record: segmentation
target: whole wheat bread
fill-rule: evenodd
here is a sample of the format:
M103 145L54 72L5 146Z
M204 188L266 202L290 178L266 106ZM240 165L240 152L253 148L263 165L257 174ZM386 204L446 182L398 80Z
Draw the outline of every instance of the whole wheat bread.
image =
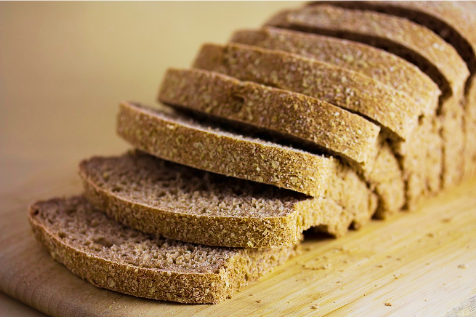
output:
M466 63L471 74L470 78L466 81L464 106L465 110L464 118L464 131L465 135L464 148L464 177L470 177L476 175L476 138L472 137L476 134L476 103L470 101L476 99L476 87L473 83L476 72L476 34L474 31L476 27L476 18L470 13L475 9L468 3L444 1L439 2L433 1L427 1L423 2L415 1L357 1L353 2L343 1L338 3L334 2L333 5L349 8L353 8L376 11L409 19L432 30L447 42L451 44Z
M220 174L267 184L296 191L310 196L331 198L352 213L354 208L360 208L360 199L367 199L369 191L364 181L350 168L342 164L335 158L314 154L254 138L228 132L216 126L212 127L209 122L198 122L185 115L171 112L167 114L158 110L128 103L122 103L120 107L117 130L119 134L136 148L158 157L196 168ZM354 219L355 226L358 227L369 220Z
M194 68L218 72L241 80L252 81L274 87L304 94L314 98L319 99L361 115L379 124L396 138L404 139L410 135L417 123L418 117L421 113L420 109L412 106L413 102L409 96L366 76L353 71L294 54L237 44L218 45L204 44L193 63Z
M293 142L300 143L311 148L317 147L317 151L329 153L343 158L357 168L364 170L366 165L372 165L378 150L378 137L380 130L378 126L359 116L323 101L318 100L301 94L269 87L251 82L245 82L217 73L195 69L185 70L169 69L162 82L158 98L161 102L171 105L194 110L213 116L252 125L259 128L276 132L286 137L293 136Z
M244 80L248 80L275 87L305 94L312 97L324 99L343 108L349 108L358 113L369 111L377 116L381 116L388 125L395 127L393 137L400 130L409 133L414 129L420 110L410 106L413 102L411 98L404 94L397 93L390 87L363 75L334 66L297 55L284 52L267 50L243 45L231 44L224 46L207 44L203 46L194 63L194 67L218 72ZM379 214L386 213L392 214L401 209L405 203L404 183L399 164L388 144L385 140L385 133L380 145L380 151L373 166L369 166L363 173L370 186L375 189L379 196ZM367 96L362 101L360 96ZM397 109L406 109L401 112Z
M96 207L122 223L141 231L183 241L208 245L254 248L294 244L298 242L303 231L311 227L319 226L326 229L328 233L339 236L344 234L353 221L359 224L367 222L375 210L376 204L375 197L369 191L347 186L344 190L353 194L339 200L347 199L344 207L339 205L331 198L314 198L275 187L227 177L194 169L139 153L131 153L118 157L96 157L83 161L80 166L80 173L85 189L85 197Z
M29 220L36 238L48 251L55 260L63 264L74 274L96 286L139 297L187 303L217 303L231 296L235 290L260 277L288 259L296 253L295 246L291 246L262 249L240 249L209 247L186 243L145 234L139 231L128 228L109 218L97 210L81 196L64 199L54 199L33 203L29 211Z
M315 5L295 10L283 11L269 20L266 25L271 26L282 27L335 36L367 43L373 46L384 48L412 62L422 69L446 92L456 94L463 88L465 79L469 74L468 68L454 48L429 29L405 19L381 13L367 11L346 9L328 5Z
M170 111L166 112L141 105L123 102L120 106L117 122L117 133L136 148L153 155L164 159L196 168L220 174L272 185L296 191L316 197L321 197L334 176L338 161L334 158L317 155L251 137L247 137L225 131L216 126L192 120L189 116Z
M433 114L438 104L438 99L441 93L438 87L428 76L406 60L380 49L361 43L320 35L270 27L265 27L259 30L244 30L236 31L232 36L229 42L276 50L280 50L312 58L360 73L408 94L421 109L427 114Z
M246 30L235 32L231 39L232 42L285 51L316 59L350 69L382 82L398 90L402 90L414 99L415 105L420 107L426 116L432 116L432 118L420 118L418 127L406 142L397 141L393 143L393 147L397 153L405 183L406 207L411 210L421 198L438 192L441 184L440 177L442 170L442 148L437 119L433 117L439 105L438 99L440 94L438 86L425 74L419 69L402 58L371 46L355 42L318 35L268 27L261 30ZM387 217L390 215L378 212L380 217Z
M315 5L303 9L283 11L269 20L266 24L272 26L276 26L300 30L308 32L329 35L361 42L384 49L413 63L430 76L439 86L443 93L438 111L438 118L441 128L439 132L442 139L442 162L441 183L443 188L453 186L459 182L463 176L464 168L464 149L465 143L462 94L469 72L463 60L454 48L429 29L403 18L381 13L351 9L346 9L328 5Z

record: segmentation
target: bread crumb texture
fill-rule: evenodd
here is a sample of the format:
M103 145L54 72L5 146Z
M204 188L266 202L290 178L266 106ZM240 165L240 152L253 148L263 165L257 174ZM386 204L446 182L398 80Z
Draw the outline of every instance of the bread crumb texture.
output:
M283 262L296 253L296 246L290 246L279 248L257 249L241 249L209 247L167 239L145 234L139 231L126 227L111 219L88 203L84 197L79 196L66 199L54 199L34 203L30 208L29 219L36 238L45 246L55 260L63 264L76 275L99 287L135 296L163 300L187 303L217 303L232 295L234 291L262 275Z

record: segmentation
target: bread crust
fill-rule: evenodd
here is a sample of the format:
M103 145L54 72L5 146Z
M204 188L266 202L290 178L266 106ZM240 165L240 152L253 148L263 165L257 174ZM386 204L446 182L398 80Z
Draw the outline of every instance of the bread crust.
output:
M279 13L268 21L265 25L309 31L317 30L319 33L336 34L354 37L360 41L371 42L375 47L379 44L386 46L394 46L394 53L399 49L396 45L406 48L403 54L416 62L424 63L431 78L439 84L442 89L448 90L450 94L457 94L464 86L466 79L469 75L469 71L464 62L454 48L430 30L406 19L376 12L346 9L325 4L318 4L296 10L289 10Z
M40 201L32 204L29 209L28 218L36 239L44 246L55 260L63 264L74 274L98 287L107 289L134 296L153 299L195 304L214 304L232 296L235 290L258 278L296 253L295 246L269 249L238 249L214 248L220 252L228 254L226 261L216 269L203 272L165 270L143 267L123 262L103 256L99 256L67 241L50 228L48 222L42 222L38 218L45 209L55 207L61 209L65 204L73 213L75 206L82 205L96 213L82 197L74 197L67 199L52 199L48 201ZM118 235L124 226L117 224ZM189 244L183 243L185 248Z
M237 44L218 45L204 44L198 54L193 65L194 68L218 72L242 80L251 81L303 94L318 99L359 114L381 125L394 139L404 139L408 137L415 127L421 111L412 106L412 100L409 96L373 79L353 71L294 54Z
M436 84L424 73L412 64L397 56L380 49L362 43L326 36L270 27L265 27L259 30L238 30L232 36L229 42L277 50L280 50L312 58L360 73L383 83L397 90L402 91L409 95L424 114L434 114L441 92Z
M325 190L339 162L335 158L316 155L252 138L245 138L238 135L210 129L207 124L203 124L187 122L188 117L182 116L178 119L163 112L135 104L122 102L119 111L117 125L117 133L136 148L153 155L164 159L196 168L224 175L272 185L296 191L315 197L322 197Z
M158 98L160 102L201 112L212 116L240 122L264 129L273 131L288 137L298 138L297 143L302 142L323 152L339 156L358 169L363 171L373 164L378 148L378 137L380 128L366 119L335 106L298 93L273 88L251 82L245 82L217 73L194 69L187 70L169 69L162 82Z

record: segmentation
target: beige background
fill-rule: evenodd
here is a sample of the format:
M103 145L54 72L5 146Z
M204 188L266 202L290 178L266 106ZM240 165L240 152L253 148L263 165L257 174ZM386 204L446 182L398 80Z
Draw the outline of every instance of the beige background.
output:
M279 2L173 3L4 3L0 4L0 197L9 193L40 171L49 169L60 164L70 164L74 166L77 161L86 156L119 152L127 148L126 144L116 137L114 130L115 118L118 102L124 99L154 103L158 86L167 67L188 67L203 42L225 43L234 29L258 27L275 12L283 8L296 6L300 3ZM0 315L21 316L34 311L0 293Z

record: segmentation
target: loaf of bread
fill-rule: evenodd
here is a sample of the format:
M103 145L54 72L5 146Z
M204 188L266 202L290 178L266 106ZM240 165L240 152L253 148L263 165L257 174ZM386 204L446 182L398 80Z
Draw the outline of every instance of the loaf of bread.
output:
M79 173L85 189L82 196L35 202L29 209L29 219L36 237L54 258L75 274L96 286L140 297L189 303L216 303L232 296L233 292L295 255L304 229L319 230L339 238L350 228L358 229L373 217L386 218L401 210L412 210L421 201L476 174L476 16L469 13L476 8L473 3L425 2L337 2L323 1L280 12L269 19L260 30L237 30L226 45L205 44L199 51L191 69L168 69L158 93L159 108L153 108L130 102L121 102L117 122L117 133L136 149L120 156L91 158L81 162Z

